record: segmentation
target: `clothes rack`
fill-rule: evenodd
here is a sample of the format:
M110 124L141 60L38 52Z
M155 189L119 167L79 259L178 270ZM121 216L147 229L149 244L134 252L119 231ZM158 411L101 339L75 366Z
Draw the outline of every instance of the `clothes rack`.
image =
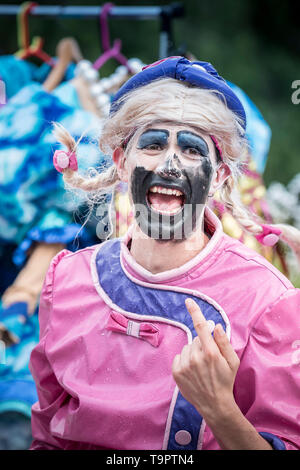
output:
M153 20L160 20L159 59L164 58L170 55L174 47L171 24L174 18L184 17L184 9L182 3L172 3L172 4L161 6L113 6L109 13L109 17L120 19ZM70 6L48 5L36 5L29 14L33 16L64 17L69 18L81 18L88 19L100 16L102 8L101 6ZM21 5L0 5L0 16L13 16L18 14Z

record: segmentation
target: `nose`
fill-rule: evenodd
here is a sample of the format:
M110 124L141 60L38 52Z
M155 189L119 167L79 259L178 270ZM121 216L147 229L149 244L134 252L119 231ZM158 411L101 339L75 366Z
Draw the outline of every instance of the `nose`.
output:
M173 179L174 178L179 178L183 175L182 174L180 167L180 162L178 157L174 152L173 156L171 156L167 157L165 161L156 171L160 177Z

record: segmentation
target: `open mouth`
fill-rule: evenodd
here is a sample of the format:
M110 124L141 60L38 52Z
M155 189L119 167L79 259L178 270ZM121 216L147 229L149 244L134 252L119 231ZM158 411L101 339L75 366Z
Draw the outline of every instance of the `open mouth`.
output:
M180 212L184 205L185 197L183 193L179 189L155 185L150 187L147 194L147 201L151 209L156 212L161 214L170 215L174 215Z

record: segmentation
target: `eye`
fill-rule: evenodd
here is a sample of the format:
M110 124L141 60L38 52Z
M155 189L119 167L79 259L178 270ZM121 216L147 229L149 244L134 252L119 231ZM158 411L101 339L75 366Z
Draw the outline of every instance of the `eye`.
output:
M177 134L177 143L183 153L184 154L192 159L200 159L208 156L209 152L208 146L206 141L199 135L194 134L193 132L187 131L179 131Z
M144 148L148 150L158 151L162 149L162 145L158 143L153 143L146 145Z
M204 156L200 149L199 149L195 147L186 147L184 150L184 152L190 156L196 157L200 157Z
M161 150L167 146L169 133L167 130L155 129L150 129L143 133L138 139L137 148L141 149L146 151L157 152Z

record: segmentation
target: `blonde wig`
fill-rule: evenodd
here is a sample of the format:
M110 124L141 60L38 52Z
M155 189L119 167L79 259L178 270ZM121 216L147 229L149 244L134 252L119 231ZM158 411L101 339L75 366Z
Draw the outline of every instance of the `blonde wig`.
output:
M119 109L107 119L103 127L99 143L100 149L104 154L111 155L116 148L124 146L124 142L128 142L125 149L125 158L131 147L131 139L133 135L154 123L163 122L179 123L194 127L216 138L222 151L222 160L230 169L230 175L219 190L220 200L247 232L255 235L262 232L261 221L257 216L249 212L240 202L236 188L236 184L247 154L247 143L240 120L226 105L223 97L219 92L195 87L171 78L157 80L144 86L138 88L121 97ZM102 193L112 189L119 181L117 170L114 163L111 167L91 178L85 178L69 168L63 171L63 176L66 184L72 187L81 189L85 191L94 191ZM66 130L59 126L55 126L56 138L71 151L76 151L76 143Z

